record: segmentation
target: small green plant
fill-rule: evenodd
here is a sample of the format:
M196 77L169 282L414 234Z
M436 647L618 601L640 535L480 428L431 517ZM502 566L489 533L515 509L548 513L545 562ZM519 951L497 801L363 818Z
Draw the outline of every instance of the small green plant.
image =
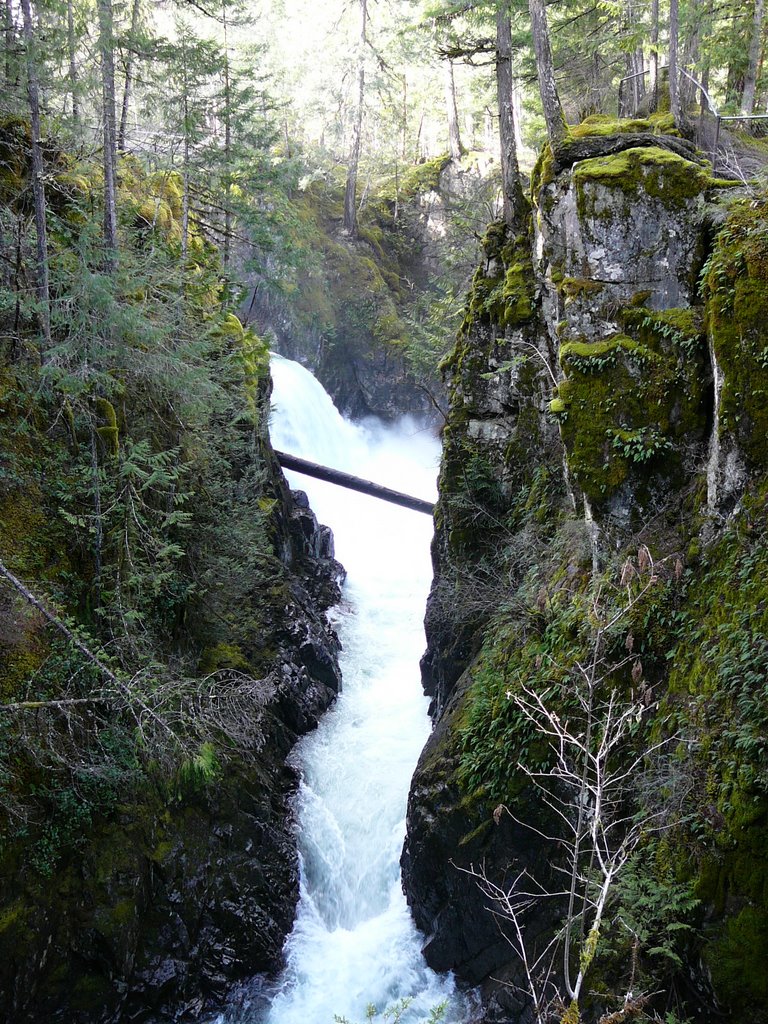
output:
M404 1015L408 1010L413 1002L413 997L403 997L383 1011L378 1011L374 1004L369 1004L366 1010L365 1020L370 1023L377 1020L391 1022L391 1024L401 1024ZM439 1024L444 1021L447 1008L447 1002L443 1001L430 1009L429 1013L423 1024ZM354 1024L348 1018L338 1015L334 1015L334 1024Z
M609 428L605 433L611 439L613 448L623 457L636 464L643 464L671 450L673 445L668 438L663 437L655 427L645 427L632 430Z

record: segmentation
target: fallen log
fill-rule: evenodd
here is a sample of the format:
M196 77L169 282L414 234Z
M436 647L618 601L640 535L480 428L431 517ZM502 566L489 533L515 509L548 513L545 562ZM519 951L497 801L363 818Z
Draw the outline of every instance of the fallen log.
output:
M368 481L348 473L317 464L287 453L276 451L275 454L280 465L285 469L293 470L313 478L328 482L416 511L432 515L434 510L434 503L408 495L376 483Z

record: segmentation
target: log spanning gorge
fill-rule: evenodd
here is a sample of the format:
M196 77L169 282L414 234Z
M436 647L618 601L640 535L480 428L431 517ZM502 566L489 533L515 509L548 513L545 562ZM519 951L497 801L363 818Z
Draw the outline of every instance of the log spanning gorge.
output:
M236 1011L218 1019L223 1024L330 1024L336 1015L360 1023L372 1004L380 1014L392 1007L404 1008L402 1024L427 1020L435 1006L446 1003L444 1021L465 1021L468 1009L449 978L435 975L422 960L421 937L412 922L401 887L399 860L404 835L407 793L412 771L429 731L427 704L419 683L418 662L423 646L422 616L431 573L429 547L432 525L426 516L288 472L290 484L307 491L318 518L334 530L337 556L348 572L337 624L342 642L343 691L316 731L302 740L292 755L301 777L297 808L301 870L301 894L295 926L286 944L286 967L276 983ZM440 446L432 434L409 419L390 427L376 422L361 426L344 421L315 377L298 364L276 356L271 360L274 385L271 431L274 447L357 476L392 482L413 495L433 494Z

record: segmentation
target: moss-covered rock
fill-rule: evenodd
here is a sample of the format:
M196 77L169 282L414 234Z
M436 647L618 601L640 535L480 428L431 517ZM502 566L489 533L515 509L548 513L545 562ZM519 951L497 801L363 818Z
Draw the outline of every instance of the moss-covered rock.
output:
M728 218L719 233L703 274L706 302L706 324L716 370L717 432L710 471L710 504L731 503L742 487L748 475L768 469L768 327L765 311L768 307L768 202L761 198L739 200L731 206Z
M556 407L549 409L558 416L569 466L576 481L599 515L600 504L615 495L623 485L632 485L625 502L636 523L646 516L654 487L664 492L664 501L669 501L670 491L686 486L690 450L705 443L708 420L703 346L699 345L698 354L689 352L690 334L659 334L665 321L635 314L625 322L636 338L621 333L600 341L566 341L560 345L560 362L566 378L557 387ZM689 321L693 330L693 312Z
M664 793L664 836L644 838L594 943L584 947L589 970L580 1003L562 1011L586 1022L612 1018L626 989L677 992L676 1016L706 1021L713 1005L722 1019L766 1021L764 973L768 914L765 680L768 675L765 459L763 282L768 256L763 198L736 199L713 239L705 204L724 201L725 187L687 143L651 145L647 135L669 129L669 116L650 122L617 124L603 117L572 131L571 144L642 134L644 141L559 169L557 154L545 151L536 170L533 235L510 244L501 225L488 230L456 348L444 365L450 375L452 403L445 437L424 670L438 724L416 772L410 803L405 878L419 923L428 932L427 955L474 983L486 966L494 978L521 985L517 963L484 939L484 897L471 898L453 869L483 860L494 884L505 886L512 863L535 872L557 860L548 808L518 764L546 767L548 747L515 702L523 687L539 696L562 723L579 721L578 693L596 657L601 689L637 703L637 727L622 756L665 742L670 754L630 799L641 815ZM509 265L522 270L530 308L500 301ZM484 990L501 1019L518 1019L526 1011L486 977ZM526 933L546 942L557 929L538 899L525 920ZM652 574L636 607L628 596L642 574ZM672 1004L652 996L645 1012L667 1012ZM507 831L504 807L529 830ZM729 500L712 503L712 473L717 487Z

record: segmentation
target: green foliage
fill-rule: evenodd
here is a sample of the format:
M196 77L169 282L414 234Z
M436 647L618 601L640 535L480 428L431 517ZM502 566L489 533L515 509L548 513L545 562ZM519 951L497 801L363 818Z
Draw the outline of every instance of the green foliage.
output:
M672 449L672 442L667 438L661 437L658 431L652 427L628 431L609 428L608 436L612 438L612 445L623 457L631 462L641 465Z
M632 308L623 311L626 333L595 342L564 340L560 348L560 361L567 378L558 386L551 412L557 416L571 469L583 490L593 502L607 498L628 481L643 484L647 481L647 465L668 478L677 476L680 456L690 444L703 436L706 427L703 404L705 386L701 332L695 312L668 310L658 314Z
M203 742L196 753L191 759L183 761L179 769L179 790L182 794L186 790L194 791L204 787L212 782L220 775L221 767L217 755L215 746L210 742Z
M0 713L0 812L3 816L3 858L13 858L23 843L31 870L46 878L124 805L139 809L155 792L183 801L217 780L238 748L222 724L203 715L213 681L196 682L203 649L238 649L237 672L268 671L275 651L273 606L285 603L285 570L272 551L276 493L267 471L263 438L268 377L267 344L233 315L218 253L197 224L190 229L187 259L181 261L182 178L175 172L147 172L138 160L128 156L121 162L119 192L121 256L116 271L104 271L97 220L81 195L78 217L51 215L52 346L40 360L33 310L18 306L4 277L0 314L6 332L0 354L0 530L3 561L33 588L119 682L113 683L74 646L19 600L0 592L0 656L3 662L2 700L39 705L38 710ZM84 165L82 175L96 177L95 167Z
M376 1021L388 1021L392 1024L401 1024L403 1017L408 1011L413 1001L412 997L403 997L383 1011L379 1011L372 1003L367 1007L365 1020L369 1022ZM444 1019L447 1007L447 1003L440 1003L430 1009L428 1017L424 1019L426 1024L440 1024ZM348 1018L334 1014L334 1024L351 1024Z
M727 221L718 234L714 248L701 274L706 302L706 316L715 354L723 376L719 429L724 441L731 434L736 440L753 468L765 469L768 463L765 441L768 431L768 335L764 313L768 294L768 247L766 225L768 218L768 200L764 194L732 203Z
M629 947L637 942L642 958L648 962L651 973L669 971L684 967L684 960L691 943L697 932L696 923L701 904L694 892L693 880L678 877L680 865L669 858L676 854L665 838L650 841L629 862L617 882L613 914L614 924L608 941L615 944L617 954L626 956Z

